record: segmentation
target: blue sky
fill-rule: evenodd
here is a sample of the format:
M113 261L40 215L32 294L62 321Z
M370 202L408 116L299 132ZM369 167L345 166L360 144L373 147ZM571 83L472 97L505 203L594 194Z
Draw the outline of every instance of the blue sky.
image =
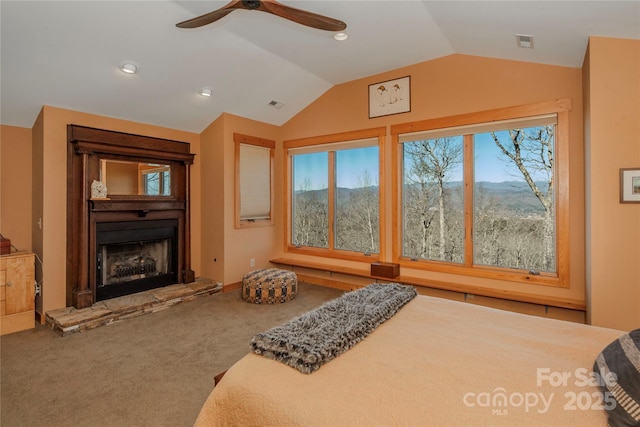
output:
M304 183L305 178L309 178L311 181L311 185L310 190L314 190L327 188L328 180L328 153L323 153L304 154L295 156L293 165L295 186L294 191L300 190L300 185Z
M500 182L516 180L522 180L521 174L517 179L512 175L505 174L505 163L498 158L504 156L494 142L490 134L479 134L475 136L474 145L474 155L475 159L474 172L476 181L496 182Z
M505 156L496 145L489 133L475 135L474 145L475 169L475 180L489 182L520 181L524 182L521 172L515 167L512 161ZM541 172L536 173L530 169L529 172L535 181L547 181L547 176ZM496 132L500 141L509 141L509 136L508 131Z
M338 152L336 168L337 172L336 176L337 182L337 186L341 188L356 188L362 186L362 178L366 170L370 176L370 185L378 185L379 181L378 147L363 148Z
M337 186L343 188L355 188L359 187L359 179L361 180L365 171L369 173L373 185L378 185L379 168L378 161L378 147L369 147L349 150L339 151L336 162L337 174L336 172ZM311 189L322 189L327 187L328 175L328 157L327 153L315 153L295 156L294 175L297 191L299 188L299 184L303 182L308 176L311 180Z
M475 169L475 180L487 182L524 181L517 169L504 161L505 157L495 144L490 134L476 134L474 145ZM364 172L368 171L374 185L378 185L378 147L373 147L339 151L337 158L337 186L343 188L357 188ZM328 176L328 153L318 153L299 155L295 157L294 176L296 186L295 190L298 190L300 185L307 177L311 179L311 189L315 190L327 188ZM459 165L451 174L450 181L462 181L462 165ZM508 132L497 132L504 140L508 140ZM547 177L538 176L533 179L543 180Z

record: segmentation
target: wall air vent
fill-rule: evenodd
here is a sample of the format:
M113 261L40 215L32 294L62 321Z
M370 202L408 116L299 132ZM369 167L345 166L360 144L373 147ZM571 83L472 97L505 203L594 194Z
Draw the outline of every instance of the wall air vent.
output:
M517 46L521 48L526 48L533 49L534 47L533 36L531 35L516 34Z

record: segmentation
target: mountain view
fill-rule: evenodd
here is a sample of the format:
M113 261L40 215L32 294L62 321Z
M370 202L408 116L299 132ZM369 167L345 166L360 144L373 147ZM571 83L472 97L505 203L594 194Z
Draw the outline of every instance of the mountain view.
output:
M478 182L475 187L474 263L486 265L507 265L512 267L542 270L541 249L545 210L526 182L506 181L501 183L489 182ZM438 204L429 196L419 195L417 184L405 186L403 195L405 210L403 214L403 255L418 259L422 258L463 263L464 233L464 222L462 192L462 182L445 183L445 234L446 248L440 253L439 242ZM378 186L361 188L336 188L336 230L335 245L336 249L368 253L378 253ZM328 248L328 214L327 189L296 191L294 197L294 245ZM546 189L546 183L536 183L540 189Z

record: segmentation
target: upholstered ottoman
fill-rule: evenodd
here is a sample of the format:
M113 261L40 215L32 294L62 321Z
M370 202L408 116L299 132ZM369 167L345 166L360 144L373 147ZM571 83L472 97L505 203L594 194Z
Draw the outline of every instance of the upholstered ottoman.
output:
M244 275L242 282L242 300L258 304L271 304L282 303L294 299L297 293L298 287L297 277L295 273L291 271L272 268L255 270Z

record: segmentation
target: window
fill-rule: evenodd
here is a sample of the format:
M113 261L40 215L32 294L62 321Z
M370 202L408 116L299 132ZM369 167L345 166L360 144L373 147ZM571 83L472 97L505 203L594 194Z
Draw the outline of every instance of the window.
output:
M474 264L527 270L534 272L556 273L555 209L554 162L556 123L554 118L543 118L542 123L534 125L525 121L517 128L512 125L507 129L474 134L473 140L474 162L473 226Z
M329 219L328 215L329 201L328 187L329 163L329 152L323 152L319 153L299 154L292 156L293 188L292 195L292 223L293 237L292 242L296 247L304 246L329 249Z
M275 147L275 141L238 134L234 134L236 166L236 228L267 226L273 224L272 209L273 183L273 159Z
M383 128L284 142L289 161L288 176L289 225L287 231L288 251L352 259L360 259L373 256L377 259L381 247L380 218L380 146L385 133Z
M463 140L462 136L446 137L412 136L403 146L403 184L402 188L403 216L403 255L416 259L462 262L464 255L464 220L462 183L463 179Z
M565 101L440 119L392 127L392 132L398 143L399 182L396 189L400 230L395 257L408 267L567 287L568 258L567 201L567 186L557 186L558 182L567 182L567 115Z
M169 165L149 164L144 165L139 165L142 179L143 194L155 196L171 196L170 169Z

